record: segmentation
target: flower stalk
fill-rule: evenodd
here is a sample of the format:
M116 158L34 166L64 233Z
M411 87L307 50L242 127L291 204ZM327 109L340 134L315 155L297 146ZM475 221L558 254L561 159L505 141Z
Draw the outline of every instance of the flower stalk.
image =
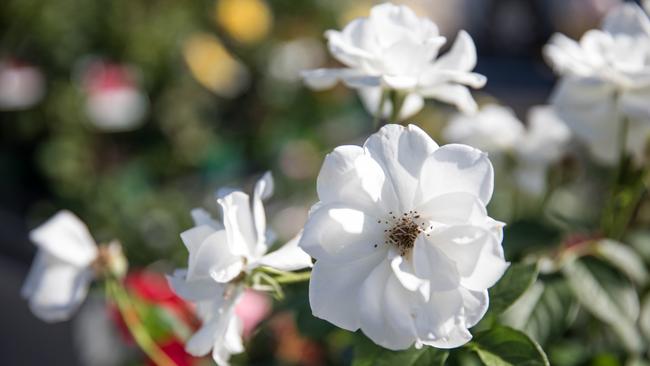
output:
M175 366L174 361L167 356L156 344L140 320L134 305L129 295L122 285L118 280L112 278L108 278L105 283L108 298L114 301L130 333L137 344L148 357L158 366Z

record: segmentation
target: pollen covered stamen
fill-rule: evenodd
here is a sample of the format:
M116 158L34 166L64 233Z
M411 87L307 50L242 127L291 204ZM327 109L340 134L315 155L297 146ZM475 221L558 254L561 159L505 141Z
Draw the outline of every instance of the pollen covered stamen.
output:
M384 230L386 235L385 244L393 245L400 253L400 255L404 256L409 253L414 246L416 240L419 234L424 232L425 226L417 221L421 216L415 211L409 211L408 213L404 213L399 217L395 216L391 211L389 214L392 219L392 226L388 229ZM390 224L387 220L385 224Z

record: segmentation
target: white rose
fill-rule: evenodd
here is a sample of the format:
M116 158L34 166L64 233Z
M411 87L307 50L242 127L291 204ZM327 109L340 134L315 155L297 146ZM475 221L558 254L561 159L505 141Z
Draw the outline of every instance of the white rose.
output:
M219 198L218 202L222 210L222 222L214 221L208 213L202 210L193 210L192 215L196 226L182 233L181 237L189 252L188 268L176 271L169 279L170 284L177 294L187 300L196 303L199 316L204 324L191 338L186 345L187 350L191 355L200 356L208 354L211 349L213 358L219 366L228 365L229 355L243 352L242 339L242 322L233 311L244 290L244 278L255 268L265 266L285 271L291 271L311 266L311 258L298 247L296 238L275 251L267 254L269 247L272 243L266 230L266 220L262 200L270 196L273 189L273 180L268 172L255 185L252 205L247 194L240 191L232 191Z
M548 106L538 106L531 109L528 116L528 126L524 125L510 108L494 104L490 104L481 108L479 112L473 115L457 114L443 130L443 137L450 142L463 143L483 150L498 158L505 154L509 154L516 162L513 173L516 182L519 188L528 193L535 195L540 195L546 190L547 172L549 166L559 161L565 153L571 136L570 131L563 121L559 119L554 110Z
M476 50L471 38L464 30L459 33L453 46L447 54L438 57L439 50L447 40L439 34L437 26L430 19L418 17L409 7L386 3L372 7L369 18L359 18L351 22L342 31L328 30L326 34L330 51L335 58L347 67L336 69L317 69L303 72L306 84L315 89L324 89L333 87L340 79L350 87L359 89L365 105L373 115L378 111L382 90L387 89L398 91L405 96L407 104L401 113L402 119L416 113L423 107L423 98L431 98L455 105L462 111L471 112L476 110L476 104L467 87L480 88L486 83L486 77L470 71L476 66ZM385 101L383 114L388 115L393 108L390 101Z
M620 149L619 142L622 129L626 129L626 153L631 154L637 162L643 161L645 148L650 132L650 83L650 21L642 9L634 4L622 4L608 14L599 30L590 30L577 42L559 34L554 35L544 49L544 53L549 62L562 77L552 96L552 102L561 118L565 120L577 138L584 142L593 156L602 163L613 165L618 162ZM628 124L626 128L621 127L625 119Z
M91 281L93 277L93 271L90 266L98 256L98 250L96 244L84 223L77 217L69 211L61 211L30 233L30 239L38 246L38 251L27 278L21 291L23 297L29 300L30 309L38 317L47 322L54 322L68 320L78 308L85 298Z
M318 177L317 188L320 201L312 208L299 245L316 260L310 282L310 303L314 315L350 331L360 329L377 344L393 350L405 349L414 344L446 348L457 347L469 341L471 336L468 330L482 318L488 307L488 288L496 283L507 267L501 245L503 224L488 217L485 207L491 197L493 188L493 168L486 154L469 146L453 144L440 147L424 132L416 126L387 125L368 139L363 146L340 146L327 156Z

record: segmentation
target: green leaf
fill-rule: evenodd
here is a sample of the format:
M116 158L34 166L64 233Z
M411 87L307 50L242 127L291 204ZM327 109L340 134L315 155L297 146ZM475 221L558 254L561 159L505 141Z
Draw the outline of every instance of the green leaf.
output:
M632 285L618 279L601 266L594 264L588 266L579 259L566 264L562 270L573 293L581 305L595 317L611 327L627 350L634 352L640 352L644 346L635 324L639 314L639 304L635 289Z
M597 241L594 246L596 256L610 264L623 273L631 280L642 287L648 280L648 272L640 255L633 249L629 246L613 240L607 239Z
M486 366L548 366L550 365L546 355L540 346L523 332L504 326L497 326L489 330L482 332L476 334L469 346L479 357Z
M574 321L578 307L565 280L561 279L548 279L544 281L539 280L530 287L526 293L501 316L501 321L507 325L524 332L539 343L544 344L551 338L560 334Z
M532 249L539 249L548 248L557 243L560 239L560 233L556 228L545 225L538 220L518 220L507 225L504 229L504 235L503 246L507 258L513 258Z
M642 304L640 312L639 321L639 326L648 343L650 343L650 292L644 298Z
M443 366L450 352L448 351L426 346L420 349L413 348L403 351L392 351L385 349L373 344L368 344L364 345L358 345L355 349L355 357L351 366L390 366L394 365L403 366Z
M518 263L510 266L510 267L496 285L489 290L490 302L490 312L496 314L500 314L510 307L516 300L520 298L535 281L537 277L538 272L536 264L528 264Z

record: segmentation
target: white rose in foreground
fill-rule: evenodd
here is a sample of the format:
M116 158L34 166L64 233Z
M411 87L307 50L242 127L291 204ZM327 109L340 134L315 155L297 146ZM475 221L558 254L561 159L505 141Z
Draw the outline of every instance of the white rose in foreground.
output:
M585 143L594 157L601 162L607 164L616 164L619 158L621 129L627 130L626 152L632 155L638 163L644 158L644 151L650 132L650 52L650 21L642 9L634 4L622 4L607 15L600 30L590 30L577 42L559 34L554 35L544 49L544 54L557 73L563 76L552 97L552 102L561 118L565 120L575 135ZM625 119L628 127L622 127Z
M299 245L316 260L310 282L310 303L314 315L350 331L360 329L377 344L393 350L406 349L412 345L451 348L465 344L472 337L468 330L482 318L488 307L488 288L496 283L507 267L501 245L503 224L488 217L485 208L493 192L493 168L485 153L468 146L453 144L440 147L424 132L416 126L387 125L371 136L363 146L340 146L327 156L318 177L317 188L320 201L312 208Z
M268 173L255 184L252 206L247 194L240 191L233 191L218 199L222 212L223 222L214 221L208 213L202 210L194 210L192 214L196 226L182 233L181 237L189 252L188 268L176 271L169 279L171 286L178 295L189 301L196 303L198 314L203 323L202 328L186 343L186 349L191 355L200 356L208 354L212 348L212 357L218 365L228 365L229 355L243 352L242 339L243 325L234 310L245 289L244 279L255 268L265 266L285 271L291 271L311 266L311 258L299 248L295 239L273 252L267 254L271 242L266 230L266 220L262 200L270 196L273 189L272 176Z
M443 137L450 142L463 143L483 150L497 157L507 154L515 160L514 177L519 187L526 192L536 195L542 194L546 190L547 172L549 166L559 161L565 153L571 136L569 128L557 116L552 108L548 106L538 106L531 109L528 116L528 126L524 125L510 108L494 104L484 106L478 113L471 115L460 114L454 117L443 131Z
M27 278L21 291L23 297L29 300L29 307L35 315L44 321L53 322L68 320L78 308L85 298L93 275L91 265L98 256L98 250L96 244L84 223L69 211L60 211L52 218L30 233L30 239L38 246L38 251Z
M350 87L360 89L364 104L372 115L377 113L381 97L382 90L395 90L404 95L406 106L401 113L401 118L405 118L419 111L423 105L423 98L431 98L455 105L461 110L471 112L476 110L476 104L467 87L480 88L486 83L486 77L470 71L476 66L476 50L471 38L464 30L459 33L454 44L449 52L438 58L439 50L447 40L439 34L437 26L430 19L418 17L409 7L386 3L372 7L369 18L359 18L351 22L341 31L330 30L325 33L330 51L335 58L347 67L336 69L317 69L303 72L306 84L315 89L324 89L333 87L340 79ZM391 101L387 99L384 103L382 114L388 115L392 109Z

